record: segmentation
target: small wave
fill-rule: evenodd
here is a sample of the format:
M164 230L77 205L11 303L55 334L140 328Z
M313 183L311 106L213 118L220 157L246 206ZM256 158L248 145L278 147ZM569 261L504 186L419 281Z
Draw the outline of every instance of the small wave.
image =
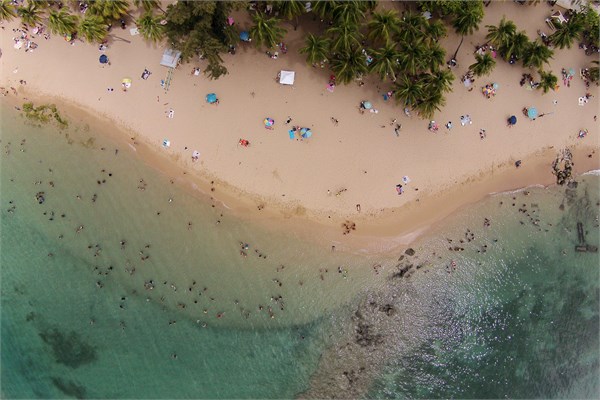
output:
M589 175L600 176L600 170L596 169L597 170L593 170L580 174L583 175Z
M546 186L539 184L535 184L531 185L513 190L508 191L494 192L488 193L493 196L500 195L514 194L522 192L532 188L545 188Z

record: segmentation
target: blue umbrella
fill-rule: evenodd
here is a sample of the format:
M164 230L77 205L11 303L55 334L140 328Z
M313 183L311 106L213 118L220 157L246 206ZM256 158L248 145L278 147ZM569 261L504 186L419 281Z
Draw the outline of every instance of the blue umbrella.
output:
M209 93L211 94L207 94L206 99L207 102L211 104L216 102L217 101L217 97L215 93Z
M497 83L493 83L493 88L497 90L499 88L499 84Z
M104 64L108 63L108 57L104 54L102 54L99 58L99 62L102 64Z
M310 129L308 128L302 128L301 131L301 136L304 138L310 138L312 135L312 133Z
M508 123L511 125L515 125L517 121L516 115L515 117L514 115L512 116L508 119Z
M365 109L371 109L372 107L372 106L371 102L367 101L364 101L362 104Z
M243 41L249 41L250 37L249 36L249 32L247 31L243 31L241 32L240 33L240 39Z
M533 120L534 119L538 117L538 112L536 108L532 107L530 107L529 109L528 107L527 113L528 117Z

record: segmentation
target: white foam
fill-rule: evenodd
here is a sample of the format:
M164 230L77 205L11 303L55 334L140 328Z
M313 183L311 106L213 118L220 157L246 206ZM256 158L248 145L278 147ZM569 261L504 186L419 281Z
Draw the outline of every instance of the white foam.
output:
M600 176L600 170L596 169L597 170L592 170L584 173L581 175L591 175Z

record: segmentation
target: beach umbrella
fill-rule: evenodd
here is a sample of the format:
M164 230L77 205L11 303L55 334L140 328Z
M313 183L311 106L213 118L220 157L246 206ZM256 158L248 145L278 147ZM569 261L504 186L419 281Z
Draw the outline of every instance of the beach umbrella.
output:
M538 117L538 112L536 108L534 107L530 107L529 109L528 107L527 113L528 117L533 120L534 119Z
M508 120L508 124L513 125L515 125L517 121L517 120L516 116L512 115Z
M575 70L572 68L569 69L569 74L570 76L574 76L575 74Z
M102 54L99 58L99 62L102 64L104 64L108 63L108 57L104 54Z
M206 101L210 104L215 103L217 101L217 97L215 93L208 93L206 97Z
M312 133L310 129L308 128L302 128L300 132L301 132L301 136L304 138L310 138L312 135Z
M269 117L265 118L263 122L264 122L265 127L269 127L273 126L275 121L271 118L267 118Z
M240 39L243 41L249 41L250 37L249 36L249 32L247 31L241 31L240 34Z
M493 83L493 85L492 85L494 90L497 90L499 88L499 84L497 83Z
M365 109L371 109L372 107L372 106L371 102L367 101L364 101L362 104Z
M132 81L132 79L130 78L123 78L122 81L123 86L127 88L131 87Z

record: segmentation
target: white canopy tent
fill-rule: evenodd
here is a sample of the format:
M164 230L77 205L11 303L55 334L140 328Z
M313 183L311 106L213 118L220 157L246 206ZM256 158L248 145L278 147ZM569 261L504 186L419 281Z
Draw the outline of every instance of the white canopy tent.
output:
M169 68L175 68L177 65L181 56L181 52L179 51L174 50L170 49L166 49L163 54L161 60L160 65L165 66Z
M279 83L285 85L292 85L294 84L295 76L295 72L293 71L288 71L282 70L279 75Z

